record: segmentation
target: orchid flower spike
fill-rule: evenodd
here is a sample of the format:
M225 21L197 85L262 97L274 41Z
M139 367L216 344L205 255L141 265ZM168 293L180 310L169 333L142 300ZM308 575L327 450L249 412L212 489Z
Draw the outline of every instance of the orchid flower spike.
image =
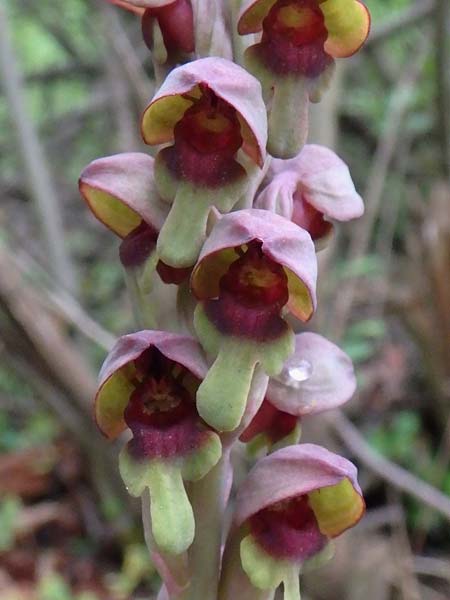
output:
M195 394L207 370L200 346L190 337L163 332L146 330L121 337L108 356L100 373L100 381L95 403L96 421L101 431L110 439L114 439L127 427L133 436L120 454L120 472L131 496L140 496L149 492L152 536L157 550L169 555L181 555L193 542L195 527L193 513L183 482L201 479L219 461L221 454L221 443L218 434L201 419L195 406Z
M308 102L319 100L323 88L328 82L332 74L335 58L344 58L353 55L362 45L368 36L370 25L370 15L366 7L358 0L244 0L238 22L238 32L242 35L262 32L260 41L246 50L244 63L246 67L261 81L269 112L269 135L268 150L274 157L287 158L295 156L306 141L308 121Z
M305 332L295 335L295 351L286 361L282 371L278 376L270 378L266 396L257 414L240 437L241 441L250 442L252 450L257 451L263 446L274 450L299 441L300 435L300 420L339 407L351 398L356 388L356 380L351 359L337 346L322 336L311 332Z
M357 479L357 471L354 465L347 460L319 446L311 444L300 444L279 450L259 461L246 478L238 491L233 525L224 554L224 568L219 596L219 600L232 600L237 597L247 599L259 597L257 590L274 593L279 584L284 584L284 600L300 600L299 573L319 565L330 555L329 541L357 523L364 514L365 505Z
M309 232L318 249L323 248L333 232L333 221L343 222L360 217L364 211L364 205L362 199L355 189L348 167L334 152L325 147L311 144L305 146L295 158L288 160L273 159L266 177L267 185L263 185L254 203L255 207L272 211L289 219Z
M244 413L249 390L256 364L260 364L268 375L277 375L281 370L284 362L294 350L294 333L283 317L285 311L306 322L313 314L316 304L315 288L317 266L313 243L308 233L286 219L263 210L247 209L225 215L213 228L204 246L191 278L192 291L199 301L194 318L196 333L204 349L215 360L197 394L198 411L210 425L221 431L232 431L238 426Z
M221 58L206 58L182 66L172 71L144 113L142 121L142 131L145 142L151 145L170 144L159 151L156 157L155 168L156 185L161 196L172 207L158 238L158 252L162 261L172 267L185 268L194 265L205 238L208 216L213 206L221 212L229 212L245 194L252 177L264 163L267 125L265 110L258 81L239 66Z

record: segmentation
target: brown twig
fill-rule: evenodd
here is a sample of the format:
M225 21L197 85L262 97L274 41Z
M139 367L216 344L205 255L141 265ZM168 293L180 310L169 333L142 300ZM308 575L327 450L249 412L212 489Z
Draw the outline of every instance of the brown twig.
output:
M368 249L373 229L378 216L387 174L401 135L403 119L410 105L415 85L420 74L423 63L429 51L429 43L425 38L421 38L421 42L414 55L405 68L396 86L392 92L387 110L384 126L367 180L366 190L363 196L365 200L366 212L355 231L348 250L348 259L353 260L364 255ZM340 339L344 333L353 303L358 284L357 279L353 278L346 283L345 290L337 299L331 317L331 336L335 339Z
M356 428L341 411L335 411L327 417L327 422L348 449L368 468L395 488L413 497L436 511L450 521L450 498L443 493L426 482L415 476L405 469L393 463L373 450Z
M75 272L64 242L60 205L56 196L43 149L34 126L27 111L20 70L16 58L9 29L6 10L0 6L0 71L10 114L18 140L29 188L30 196L34 199L38 215L40 219L44 238L47 248L50 266L61 286L72 291L76 290Z
M442 173L450 183L450 119L449 115L450 97L450 4L448 0L437 0L436 15L436 42L435 46L436 50L437 104L438 127L441 155Z

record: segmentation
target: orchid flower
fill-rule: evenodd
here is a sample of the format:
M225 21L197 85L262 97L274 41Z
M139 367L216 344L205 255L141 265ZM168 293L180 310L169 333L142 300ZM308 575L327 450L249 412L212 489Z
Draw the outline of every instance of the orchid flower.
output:
M323 88L328 82L334 69L334 59L348 57L357 52L368 36L370 25L370 14L360 0L243 0L237 31L242 35L262 32L260 41L248 48L245 54L245 65L262 83L269 111L269 137L268 150L274 157L289 158L298 154L306 139L308 120L308 102L319 100Z

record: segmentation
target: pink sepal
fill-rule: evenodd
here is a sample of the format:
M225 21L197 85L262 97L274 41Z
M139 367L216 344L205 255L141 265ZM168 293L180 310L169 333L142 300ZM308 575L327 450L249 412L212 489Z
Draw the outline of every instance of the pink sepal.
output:
M184 111L180 114L176 111L164 113L164 128L159 127L157 136L152 133L152 110L156 103L163 102L170 97L186 94L200 84L204 84L209 88L219 97L235 108L244 124L242 134L244 141L243 149L260 167L264 163L267 138L267 119L265 106L262 97L261 87L259 81L241 67L228 60L217 57L207 57L181 66L175 69L170 73L145 111L142 120L142 134L145 142L151 145L164 143L172 141L174 127ZM184 110L190 106L188 102Z
M297 383L296 387L283 383L279 380L270 379L267 393L267 397L271 404L280 410L296 416L305 416L315 414L338 407L348 401L352 396L356 388L356 380L352 363L348 355L337 346L322 336L311 332L307 332L296 335L295 353L286 361L283 373L296 368L312 369L309 378Z
M147 154L135 152L136 153L122 153L94 160L83 171L79 180L80 193L96 217L105 225L122 238L126 236L128 232L122 231L103 215L99 215L90 197L90 191L95 190L103 192L113 197L141 217L142 220L157 231L161 229L170 208L160 199L154 183L154 159Z
M357 480L357 468L349 461L315 444L300 444L281 449L260 460L251 471L238 490L234 520L234 526L239 527L250 517L266 507L287 499L308 494L313 491L340 483L346 477L358 495L363 496Z
M339 221L347 221L361 216L364 211L364 205L362 199L355 189L348 167L334 152L327 148L319 145L312 144L305 146L297 156L288 160L273 159L266 179L269 183L258 196L255 202L255 207L273 211L290 219L293 213L296 192L317 210L329 218Z
M107 0L108 2L126 9L137 14L142 15L146 8L156 8L168 5L174 2L176 0Z

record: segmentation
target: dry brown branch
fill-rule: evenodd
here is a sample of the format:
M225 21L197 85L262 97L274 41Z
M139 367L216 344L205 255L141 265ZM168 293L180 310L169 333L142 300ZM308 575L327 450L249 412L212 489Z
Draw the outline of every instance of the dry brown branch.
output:
M345 445L361 463L395 488L413 497L434 510L450 521L450 498L440 491L412 474L408 471L385 458L372 449L358 430L341 411L335 411L326 417L328 424L334 431Z
M450 118L449 114L450 100L450 4L448 0L436 0L437 4L436 11L436 42L435 46L436 50L437 101L438 127L441 155L442 173L450 183Z
M105 329L88 314L77 300L67 292L60 290L52 279L33 258L23 251L13 254L9 251L6 256L14 269L21 273L22 278L25 279L33 273L36 288L43 297L46 305L50 312L74 327L84 336L108 352L116 341L116 337L110 332Z
M153 95L153 87L143 68L141 61L126 32L123 27L116 10L101 0L98 3L98 7L104 16L106 26L116 57L124 68L131 86L133 90L141 108L147 104Z
M34 199L37 212L39 217L51 267L60 285L72 291L76 290L75 273L64 243L61 213L59 204L54 189L45 155L36 131L27 111L20 70L16 60L9 29L6 10L0 5L0 70L10 115L17 138L27 179L30 196Z
M42 299L31 286L14 267L14 261L11 260L7 251L4 247L0 247L0 301L12 316L17 325L22 328L33 347L62 388L70 393L82 410L90 411L91 401L96 391L96 380L89 366L72 342L64 335L61 328L55 318L50 315Z
M422 556L416 556L414 559L414 567L417 574L422 575L440 578L450 581L450 561L434 557Z
M383 129L368 177L366 189L363 195L366 207L365 214L355 229L348 251L348 261L363 256L367 251L371 237L379 212L387 174L401 135L403 119L410 105L416 83L421 71L422 66L429 51L429 43L425 38L421 38L421 42L412 59L410 59L390 97ZM358 283L354 278L347 281L343 292L337 297L330 321L331 338L340 339L345 330L353 303Z

